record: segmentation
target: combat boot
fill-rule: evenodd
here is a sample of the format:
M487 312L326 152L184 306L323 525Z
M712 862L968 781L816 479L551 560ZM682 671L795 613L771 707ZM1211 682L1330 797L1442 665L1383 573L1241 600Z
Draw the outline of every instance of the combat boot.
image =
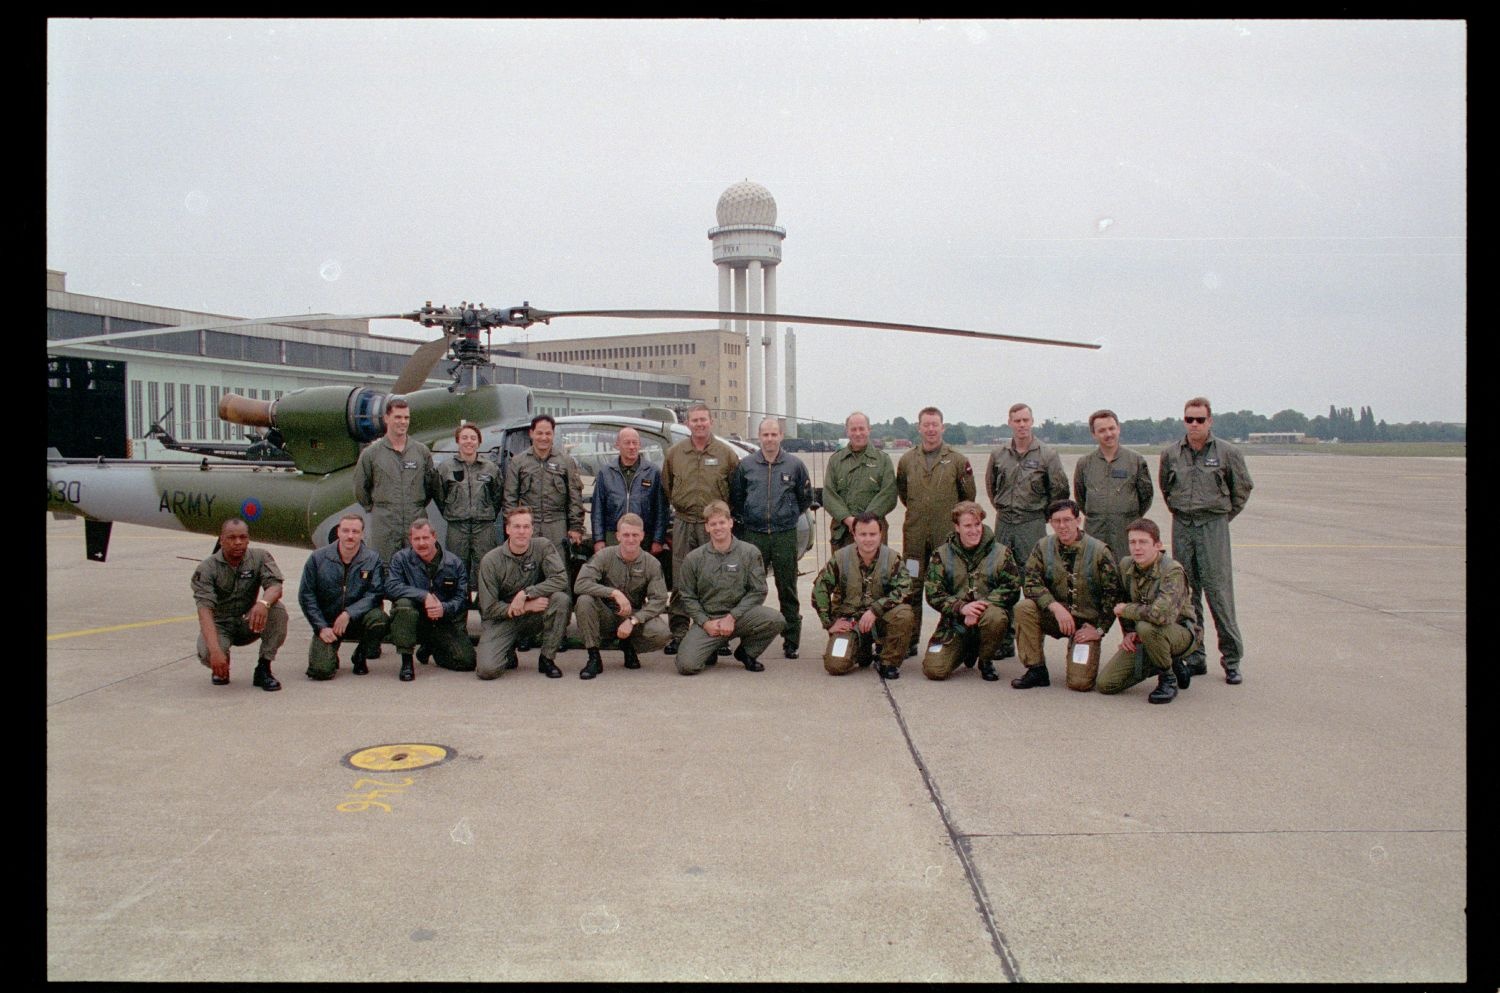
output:
M1227 684L1234 685L1242 684L1243 678L1238 665L1231 667L1226 667L1225 672L1225 680Z
M579 673L580 679L588 680L594 678L602 673L602 660L599 649L590 647L587 651L587 661L585 666Z
M1202 656L1196 656L1192 662L1186 664L1187 668L1191 675L1207 675L1207 668L1206 657Z
M672 637L664 648L664 654L671 656L675 656L678 652L680 644L680 638Z
M411 653L401 653L401 663L398 676L401 681L414 681L414 676L413 657Z
M1000 678L994 667L993 660L989 659L979 661L978 666L981 677L986 681L998 681Z
M545 656L540 656L538 662L538 671L550 678L560 678L562 674L561 670L556 666L552 659Z
M745 651L742 644L733 650L733 656L741 662L746 670L754 672L759 672L764 670L764 665L758 661L758 659L749 655Z
M1153 704L1163 704L1171 702L1176 696L1178 691L1176 677L1172 671L1159 672L1157 687L1148 696L1148 701Z
M423 665L429 664L431 653L429 647L424 644L417 649L416 653L416 657L419 663Z
M1174 659L1172 663L1172 673L1174 674L1178 688L1184 690L1188 689L1191 681L1192 675L1187 666L1180 659Z
M1044 687L1050 685L1050 678L1044 662L1027 668L1022 676L1012 679L1011 684L1013 688L1024 689L1035 687Z
M261 688L266 691L276 691L281 689L281 685L271 672L271 664L268 660L262 659L258 663L254 671L252 682L253 686Z
M899 668L893 665L888 666L884 665L880 665L876 667L878 673L883 679L890 680L894 680L899 678L900 672Z
M513 645L507 652L505 657L505 661L501 670L509 670L518 668L518 657L516 649Z
M621 648L624 659L624 667L627 669L638 669L642 667L634 645L628 638L621 642Z
M353 675L363 675L368 674L367 655L363 646L357 646L354 650L351 658L352 668Z

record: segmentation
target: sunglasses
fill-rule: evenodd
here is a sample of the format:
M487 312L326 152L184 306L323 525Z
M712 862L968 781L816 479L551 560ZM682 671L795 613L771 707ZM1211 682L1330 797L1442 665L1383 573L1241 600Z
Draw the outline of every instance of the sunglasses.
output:
M1204 423L1209 419L1206 417L1183 416L1184 422L1191 424L1200 424Z

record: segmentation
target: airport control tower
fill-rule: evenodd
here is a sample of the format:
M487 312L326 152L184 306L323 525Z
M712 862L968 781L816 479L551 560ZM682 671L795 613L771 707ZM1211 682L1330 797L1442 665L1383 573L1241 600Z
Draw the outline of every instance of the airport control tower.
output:
M777 210L775 200L765 187L747 180L733 184L720 196L716 210L717 226L707 232L713 247L714 264L718 267L718 310L759 313L776 313L776 268L780 262L785 230L775 225ZM736 320L734 330L747 337L744 376L748 387L744 437L755 438L760 414L755 412L780 413L776 398L776 326L772 323ZM720 329L730 330L730 320L723 320Z

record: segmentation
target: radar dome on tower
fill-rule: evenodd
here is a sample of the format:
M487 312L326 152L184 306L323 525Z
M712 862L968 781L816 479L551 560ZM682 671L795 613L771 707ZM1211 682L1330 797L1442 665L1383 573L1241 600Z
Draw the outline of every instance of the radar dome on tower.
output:
M716 215L719 226L747 224L775 225L777 210L774 198L767 188L759 184L746 180L732 185L724 191L717 204Z

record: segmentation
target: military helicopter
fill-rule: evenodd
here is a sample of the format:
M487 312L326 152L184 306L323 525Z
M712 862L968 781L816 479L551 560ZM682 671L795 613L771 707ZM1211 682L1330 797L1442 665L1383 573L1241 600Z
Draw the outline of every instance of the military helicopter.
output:
M1091 349L1097 344L960 329L868 320L733 311L668 309L546 311L528 304L498 310L471 304L433 306L430 301L418 310L395 314L336 315L314 314L140 330L68 339L72 346L143 336L256 324L405 319L442 330L441 336L418 346L388 391L374 386L323 386L292 391L271 402L224 394L217 409L222 420L264 432L247 447L172 444L167 446L204 455L200 463L62 458L48 452L47 509L55 515L84 517L86 557L99 563L106 560L112 521L218 536L223 520L237 516L249 522L257 541L311 549L330 542L339 516L359 509L352 499L352 471L362 447L384 434L382 415L390 395L403 395L411 409L410 436L432 448L438 461L456 451L451 432L460 423L478 424L491 445L488 453L500 466L526 447L533 402L530 389L518 385L480 383L479 371L490 359L478 336L498 328L524 328L562 318L740 320L868 328ZM579 465L589 465L589 456L601 457L620 427L633 426L642 433L644 456L659 461L668 446L688 433L671 411L654 409L632 418L617 411L558 416L559 446L587 444ZM452 360L448 387L421 388L445 354ZM748 453L754 449L736 440L722 439ZM430 507L430 517L445 532L440 515Z

